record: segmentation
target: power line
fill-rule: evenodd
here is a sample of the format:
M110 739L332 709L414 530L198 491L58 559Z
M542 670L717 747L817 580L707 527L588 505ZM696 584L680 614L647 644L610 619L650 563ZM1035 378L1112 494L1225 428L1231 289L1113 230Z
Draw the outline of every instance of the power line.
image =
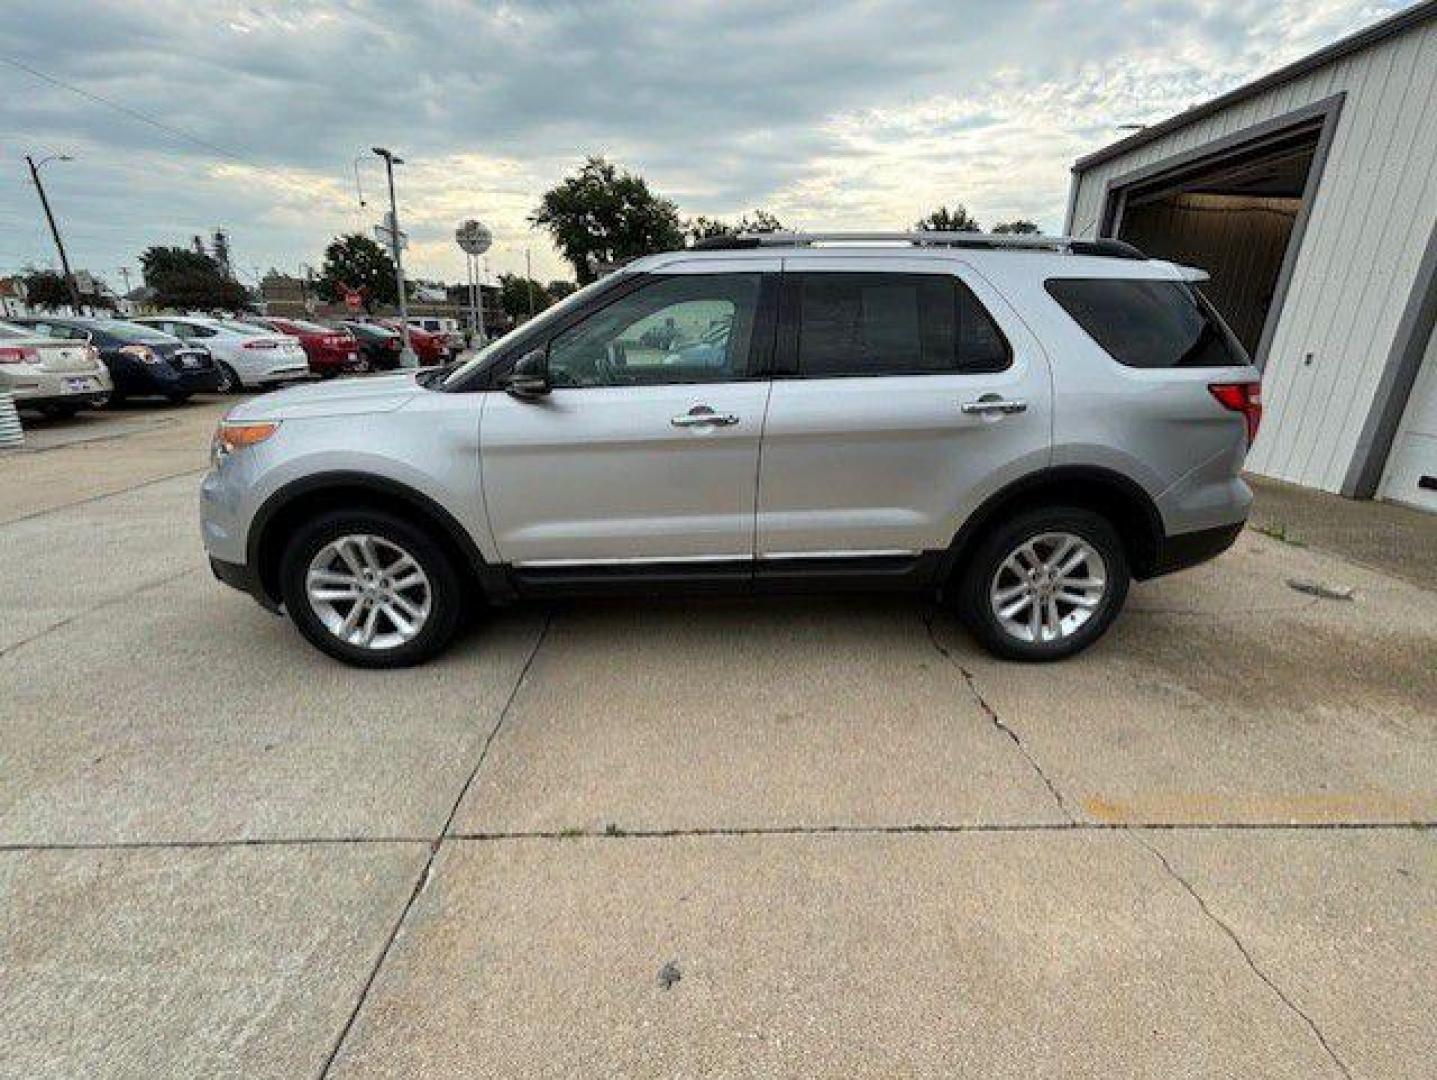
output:
M39 70L11 57L0 55L0 61L25 72L39 79L89 100L112 109L173 136L183 139L242 164L258 169L264 168L233 151L210 142L185 130L166 123L148 114L89 91Z

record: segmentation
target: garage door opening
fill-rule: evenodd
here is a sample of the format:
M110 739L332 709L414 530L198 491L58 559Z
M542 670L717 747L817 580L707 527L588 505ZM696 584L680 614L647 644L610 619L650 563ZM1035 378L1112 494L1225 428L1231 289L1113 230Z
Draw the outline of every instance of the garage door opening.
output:
M1320 119L1266 138L1258 143L1187 163L1175 169L1144 178L1114 192L1107 233L1134 244L1151 256L1203 268L1212 276L1203 289L1250 353L1260 362L1280 305L1291 254L1295 254L1304 206L1310 202L1323 125Z

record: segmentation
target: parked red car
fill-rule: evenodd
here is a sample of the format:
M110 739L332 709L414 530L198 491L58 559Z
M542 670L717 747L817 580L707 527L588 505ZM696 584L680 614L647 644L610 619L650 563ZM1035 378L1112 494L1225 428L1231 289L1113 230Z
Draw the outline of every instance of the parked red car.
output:
M344 328L333 328L302 320L278 317L248 318L247 320L298 338L305 352L311 371L323 377L368 370L368 366L362 357L355 336Z
M445 335L432 333L410 325L409 334L411 346L421 366L432 366L447 363L451 356L451 348ZM397 333L401 332L401 322L397 319L380 318L372 321Z

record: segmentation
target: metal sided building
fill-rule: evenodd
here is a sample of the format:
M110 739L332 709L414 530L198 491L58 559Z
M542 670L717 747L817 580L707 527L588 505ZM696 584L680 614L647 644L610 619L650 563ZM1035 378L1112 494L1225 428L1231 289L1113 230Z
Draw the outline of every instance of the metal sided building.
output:
M1248 466L1255 473L1358 498L1384 498L1437 511L1437 165L1437 0L1428 0L1273 73L1088 155L1074 164L1065 232L1127 240L1151 255L1205 268L1212 276L1205 289L1264 371L1265 418Z

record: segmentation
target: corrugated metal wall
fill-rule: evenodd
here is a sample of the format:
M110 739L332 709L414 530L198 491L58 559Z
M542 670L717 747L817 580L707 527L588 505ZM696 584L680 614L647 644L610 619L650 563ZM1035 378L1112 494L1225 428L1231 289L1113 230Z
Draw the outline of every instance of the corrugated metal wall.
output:
M1345 100L1268 357L1264 380L1266 416L1248 467L1259 473L1331 491L1340 491L1427 240L1437 220L1437 23L1428 22L1170 133L1082 173L1074 199L1071 229L1075 235L1096 235L1107 181L1342 92Z

